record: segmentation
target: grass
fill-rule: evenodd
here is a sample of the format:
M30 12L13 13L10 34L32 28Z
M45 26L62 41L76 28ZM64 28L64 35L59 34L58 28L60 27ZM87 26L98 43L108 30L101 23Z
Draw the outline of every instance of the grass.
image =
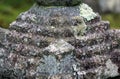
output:
M102 18L103 20L107 20L110 21L111 28L114 29L120 29L120 14L114 14L110 13L108 14L102 14Z

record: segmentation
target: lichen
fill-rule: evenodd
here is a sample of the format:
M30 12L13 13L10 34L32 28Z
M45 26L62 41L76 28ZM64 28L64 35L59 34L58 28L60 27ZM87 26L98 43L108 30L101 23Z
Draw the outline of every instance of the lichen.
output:
M51 75L55 74L59 72L58 70L58 66L59 64L54 56L50 55L48 56L44 56L42 60L41 58L41 63L40 64L37 68L37 72L40 74L46 74Z
M56 54L54 55L62 54L66 52L68 52L75 49L74 48L73 46L62 39L58 40L57 40L52 43L47 47L44 49L50 52L54 52Z
M92 20L93 19L97 16L97 14L93 12L93 10L86 4L82 3L79 8L80 8L80 16L84 18L88 21Z
M78 22L75 26L72 26L74 32L74 36L78 39L80 38L80 36L84 35L86 31L87 26L86 25L82 17L78 16L73 18L74 19Z
M111 77L113 77L119 75L118 70L118 66L116 64L112 63L113 62L109 59L106 63L105 75L107 75Z
M66 72L64 73L68 73L68 74L73 72L73 64L77 64L76 63L73 57L73 56L72 52L71 54L65 56L65 58L61 59L59 67L60 68L60 72L62 73Z
M60 60L60 61L56 59L57 58L53 55L45 56L42 58L40 63L38 67L37 68L37 73L40 74L57 75L56 74L68 73L68 74L72 73L73 69L72 65L75 64L75 60L73 58L73 54L68 54L70 55L66 55L66 57Z

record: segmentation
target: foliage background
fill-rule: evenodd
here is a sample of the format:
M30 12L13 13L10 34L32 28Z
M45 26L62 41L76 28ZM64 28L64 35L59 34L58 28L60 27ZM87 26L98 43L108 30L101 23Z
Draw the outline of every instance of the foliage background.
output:
M10 23L15 20L18 15L22 12L26 11L27 10L33 5L34 1L32 0L0 0L0 27L8 28ZM101 13L100 15L102 15L103 20L109 20L111 24L111 27L114 29L119 28L120 30L120 14L108 13L104 13L106 14Z
M22 12L26 11L27 10L33 5L34 1L32 0L0 0L0 27L8 28L10 23L15 20L18 15Z

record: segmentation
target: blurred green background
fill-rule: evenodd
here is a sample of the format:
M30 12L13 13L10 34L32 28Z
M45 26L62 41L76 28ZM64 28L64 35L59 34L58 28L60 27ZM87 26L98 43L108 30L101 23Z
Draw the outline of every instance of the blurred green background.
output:
M22 12L26 11L27 10L33 5L34 1L32 0L0 0L0 27L8 28L10 23L15 20L18 15ZM106 14L99 14L102 15L102 19L105 20L109 20L111 24L111 27L114 29L120 29L120 14L108 13Z
M32 0L0 0L0 27L8 28L10 23L15 20L18 15L22 12L26 11L27 10L33 5L34 1Z

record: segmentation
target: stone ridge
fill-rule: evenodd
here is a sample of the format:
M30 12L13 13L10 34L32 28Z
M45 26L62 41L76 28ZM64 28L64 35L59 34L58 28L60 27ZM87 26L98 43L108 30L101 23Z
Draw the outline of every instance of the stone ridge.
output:
M100 15L94 13L90 7L85 4L81 4L81 6L64 7L53 6L55 7L44 7L37 4L36 4L29 10L25 12L20 14L16 20L12 23L10 25L9 29L6 29L0 28L0 79L106 79L109 77L119 76L120 74L120 59L119 61L120 53L120 30L110 30L110 23L107 21L102 21Z
M44 6L73 6L81 4L82 0L35 0L39 5Z

